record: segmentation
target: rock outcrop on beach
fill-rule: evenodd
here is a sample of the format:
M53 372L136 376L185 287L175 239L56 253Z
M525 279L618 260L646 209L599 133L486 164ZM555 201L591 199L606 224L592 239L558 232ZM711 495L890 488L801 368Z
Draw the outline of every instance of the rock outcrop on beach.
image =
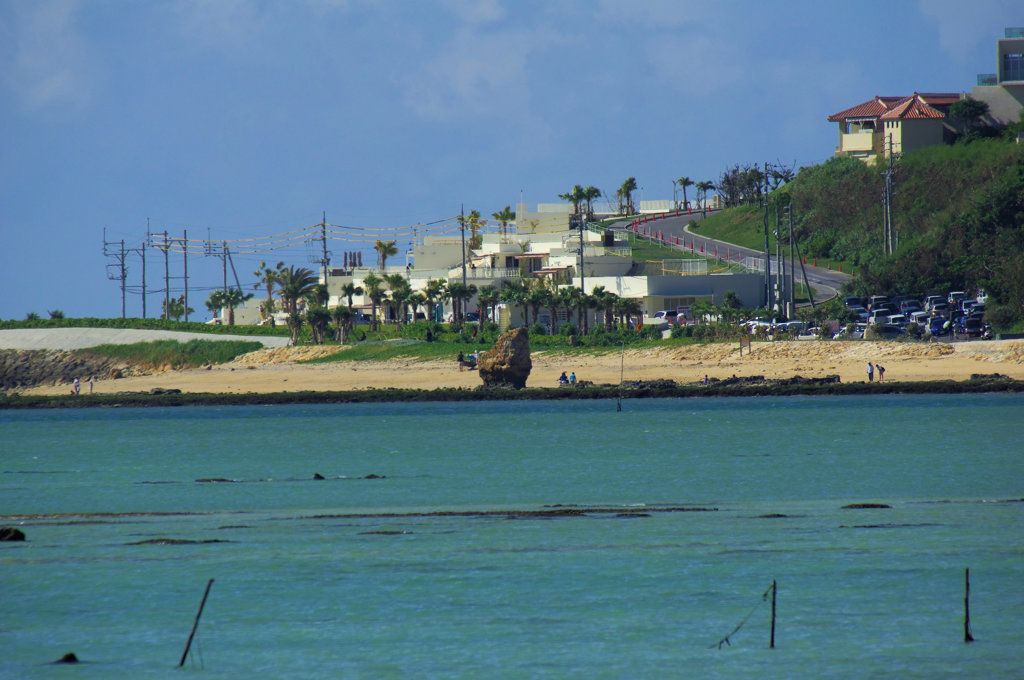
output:
M100 357L92 357L67 351L39 350L0 350L0 391L29 387L42 384L71 384L77 376L83 383L91 376L98 378L112 377L111 373L115 370L128 370L124 367L118 368L112 359Z
M511 387L517 389L524 388L532 368L528 334L526 328L516 328L501 334L497 339L492 349L481 354L478 363L478 371L485 387Z

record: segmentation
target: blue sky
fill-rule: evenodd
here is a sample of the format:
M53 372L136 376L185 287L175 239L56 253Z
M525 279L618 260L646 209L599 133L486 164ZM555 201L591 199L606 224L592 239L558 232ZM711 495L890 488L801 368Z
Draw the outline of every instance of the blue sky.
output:
M633 175L648 199L671 199L673 178L715 181L728 165L776 161L799 166L824 162L835 149L836 129L825 117L873 96L935 91L970 91L977 73L995 72L996 41L1007 26L1024 26L1024 7L1017 1L924 0L891 2L624 0L295 0L284 2L229 0L0 0L0 269L3 279L0 319L18 319L60 308L67 316L120 316L120 283L108 279L102 238L139 249L147 230L221 241L267 236L320 222L365 228L368 234L451 217L464 205L487 216L509 204L551 202L578 182L611 193ZM189 262L190 306L209 319L202 301L223 276L219 258L192 257ZM147 281L150 291L163 288L161 253L149 251ZM240 255L233 260L243 285L250 283L260 255ZM306 248L261 256L312 268ZM340 266L343 250L364 248L364 263L373 260L372 244L331 243L334 260ZM141 284L141 261L128 257L128 285ZM141 316L140 295L128 295L128 316ZM147 315L158 315L162 293L150 293ZM182 263L172 261L171 276L181 276Z

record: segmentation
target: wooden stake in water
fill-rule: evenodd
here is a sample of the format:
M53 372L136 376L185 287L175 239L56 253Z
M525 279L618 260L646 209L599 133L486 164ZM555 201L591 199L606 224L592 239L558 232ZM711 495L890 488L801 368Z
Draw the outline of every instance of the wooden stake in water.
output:
M183 666L186 659L195 634L211 587L215 579L210 579L207 585L197 613L184 651L179 664L179 667Z
M776 603L777 583L774 579L771 588L772 593L771 608L771 617L770 640L770 648L775 649L775 643L776 613Z
M964 616L964 642L969 643L975 641L970 630L970 606L969 602L970 592L970 587L969 568L965 568L965 590L964 607L965 611Z

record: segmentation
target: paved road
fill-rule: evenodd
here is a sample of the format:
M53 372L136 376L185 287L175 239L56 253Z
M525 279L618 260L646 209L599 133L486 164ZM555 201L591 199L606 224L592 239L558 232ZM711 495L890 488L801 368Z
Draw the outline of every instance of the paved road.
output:
M688 225L702 216L698 213L690 215L681 215L650 221L640 226L640 230L646 230L650 233L661 232L666 240L678 238L681 243L693 243L694 250L699 253L702 245L705 253L714 253L717 247L720 257L728 253L734 262L738 252L741 257L763 257L763 252L741 247L737 245L700 236L689 231ZM816 292L815 303L820 302L837 295L842 284L851 278L848 274L819 267L805 265L807 280ZM792 261L785 256L787 273L792 265ZM799 265L796 270L798 281L802 278ZM773 273L775 263L773 258ZM622 222L624 226L629 222Z
M260 342L266 347L279 347L288 345L288 338L276 336L253 336L192 333L156 330L112 329L98 328L55 328L51 329L26 329L0 330L0 349L13 349L20 350L35 349L64 350L81 349L103 344L127 344L167 339L178 340L183 342L194 339L219 340L246 340Z

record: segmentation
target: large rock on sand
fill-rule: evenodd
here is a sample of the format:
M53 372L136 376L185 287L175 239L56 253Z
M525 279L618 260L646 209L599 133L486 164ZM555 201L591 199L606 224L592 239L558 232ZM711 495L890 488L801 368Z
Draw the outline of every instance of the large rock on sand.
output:
M501 334L492 349L481 354L478 363L478 371L486 387L511 387L517 389L524 388L532 367L527 329L517 328Z

